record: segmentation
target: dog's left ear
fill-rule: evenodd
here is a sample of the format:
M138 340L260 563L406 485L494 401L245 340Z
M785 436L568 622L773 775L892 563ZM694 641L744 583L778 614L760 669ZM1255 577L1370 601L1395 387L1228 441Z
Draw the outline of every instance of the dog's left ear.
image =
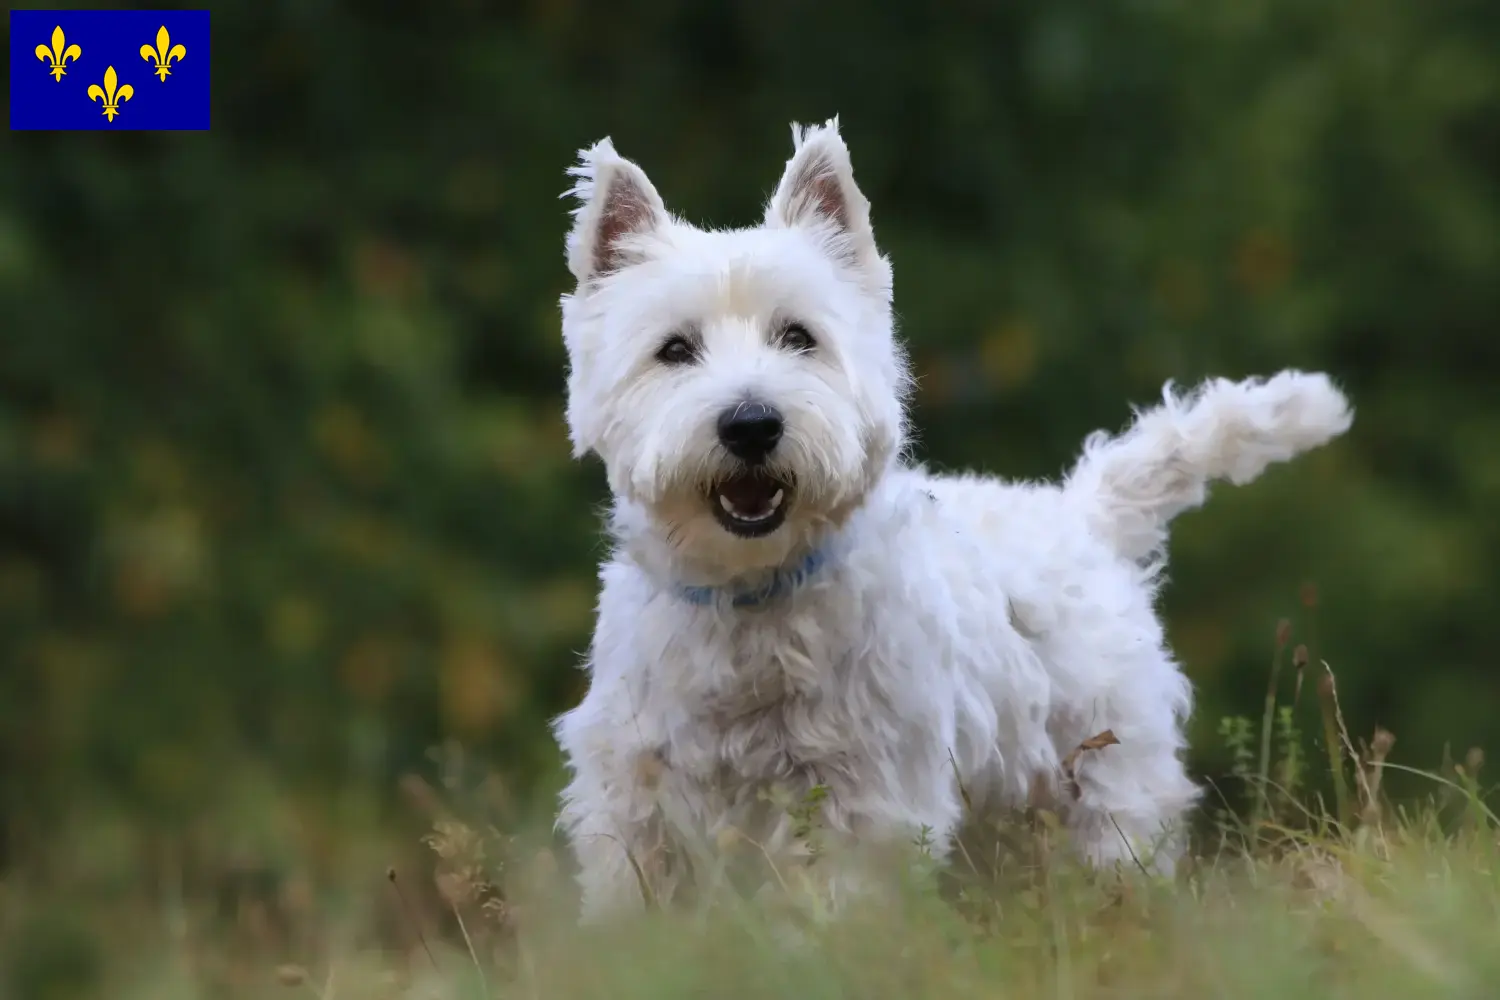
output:
M838 131L837 116L821 126L804 127L793 124L794 153L766 210L767 226L815 228L823 232L825 249L837 260L876 273L885 270L873 236L869 215L869 203L855 183L849 152Z
M563 196L576 196L577 205L574 210L574 227L567 239L567 257L570 269L580 284L617 270L639 259L641 238L666 224L668 217L661 198L642 169L616 152L608 137L579 153L579 163L568 171L577 181Z

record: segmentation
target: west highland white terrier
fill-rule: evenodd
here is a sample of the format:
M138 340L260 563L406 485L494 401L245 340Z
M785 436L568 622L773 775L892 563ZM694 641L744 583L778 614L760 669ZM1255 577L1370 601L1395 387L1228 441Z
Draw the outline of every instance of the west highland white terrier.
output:
M1346 431L1353 419L1346 399L1325 375L1286 371L1267 379L1213 380L1184 395L1172 390L1121 434L1093 433L1061 484L1009 483L985 477L934 475L904 460L909 369L893 331L891 266L874 241L869 212L835 119L821 127L793 128L794 152L757 228L707 232L670 215L646 174L603 140L580 154L567 259L578 286L560 302L569 363L567 417L575 456L600 455L611 487L613 552L603 566L586 697L554 724L571 773L559 819L578 858L586 919L671 898L685 887L698 845L747 840L775 864L807 853L798 824L817 827L829 892L860 883L867 864L835 860L921 840L941 858L966 821L1044 800L1054 803L1080 856L1096 866L1138 862L1169 873L1183 850L1183 818L1198 796L1181 759L1191 694L1154 610L1170 519L1204 501L1209 481L1243 482ZM1070 767L1070 751L1105 729L1117 740Z

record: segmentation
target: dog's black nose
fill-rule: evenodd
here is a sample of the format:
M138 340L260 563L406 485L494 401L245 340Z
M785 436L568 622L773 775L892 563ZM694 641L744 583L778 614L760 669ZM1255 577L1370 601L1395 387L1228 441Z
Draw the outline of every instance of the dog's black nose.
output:
M763 463L782 437L784 427L782 415L774 408L763 403L745 402L722 411L717 422L717 430L720 441L731 454L743 461L753 464Z

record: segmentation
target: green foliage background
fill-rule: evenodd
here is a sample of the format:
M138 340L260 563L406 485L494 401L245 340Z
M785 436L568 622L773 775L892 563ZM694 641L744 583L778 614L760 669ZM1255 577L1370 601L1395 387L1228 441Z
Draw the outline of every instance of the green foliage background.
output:
M524 787L548 788L555 760L544 722L580 695L576 661L590 629L602 474L569 458L562 415L563 172L577 149L606 134L646 168L674 211L708 225L750 224L791 149L787 123L840 115L883 247L894 259L898 309L921 379L915 414L923 460L1017 476L1055 475L1091 428L1118 426L1168 379L1326 368L1348 387L1359 413L1349 437L1180 521L1166 606L1172 637L1201 695L1198 766L1220 768L1213 728L1223 712L1257 712L1275 620L1287 614L1336 666L1351 727L1390 726L1410 763L1490 739L1496 714L1500 620L1492 614L1500 547L1500 12L1478 1L1152 0L825 4L438 0L424 4L268 0L214 10L214 128L206 134L10 134L0 165L0 798L13 854L99 814L169 825L220 815L247 786L314 803L356 793L389 805L397 776L450 736ZM1316 637L1296 597L1307 579L1320 584Z

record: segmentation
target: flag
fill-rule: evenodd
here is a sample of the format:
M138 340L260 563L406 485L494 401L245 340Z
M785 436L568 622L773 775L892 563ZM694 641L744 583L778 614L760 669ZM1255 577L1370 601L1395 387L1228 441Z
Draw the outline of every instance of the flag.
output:
M11 10L10 15L10 128L16 130L207 130L210 126L210 16L208 11L68 10Z

